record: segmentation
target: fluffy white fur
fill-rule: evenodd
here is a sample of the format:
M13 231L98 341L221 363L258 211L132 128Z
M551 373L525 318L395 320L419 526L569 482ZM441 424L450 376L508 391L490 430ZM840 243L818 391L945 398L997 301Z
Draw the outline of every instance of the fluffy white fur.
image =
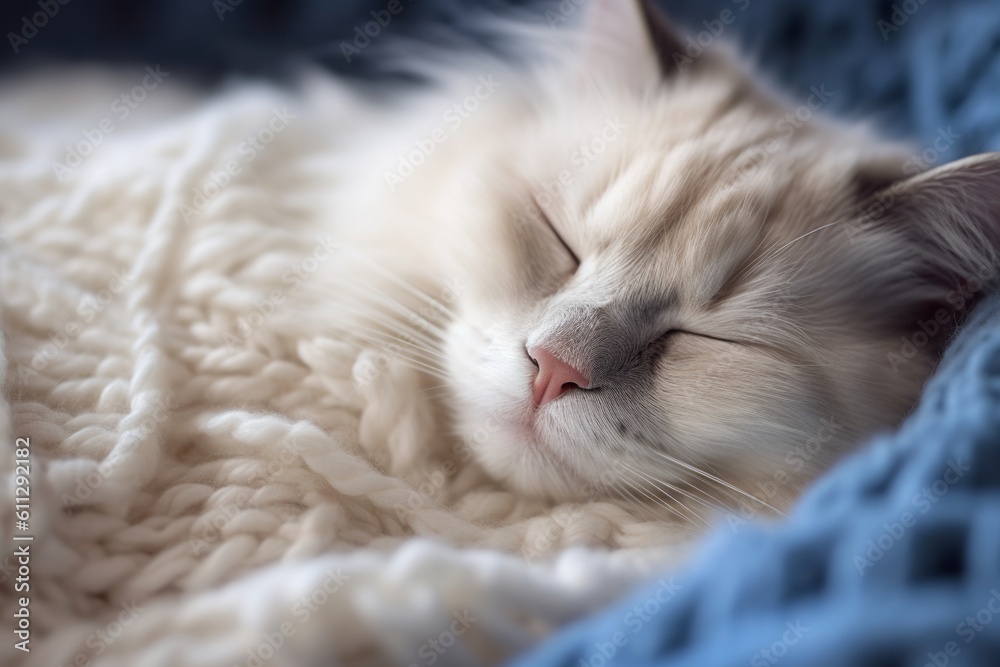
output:
M494 663L590 609L605 603L659 568L678 561L692 532L663 517L651 521L610 502L548 505L502 489L453 452L458 439L438 424L426 380L381 348L353 343L339 335L349 324L347 311L313 311L315 293L329 293L328 271L366 261L344 250L307 272L303 265L340 225L352 234L365 228L340 187L353 166L337 152L365 117L348 92L327 81L313 81L302 96L246 86L206 101L167 80L63 182L52 169L84 128L97 127L114 99L144 75L74 72L5 83L0 96L0 209L4 402L0 413L2 494L13 499L16 437L31 438L31 654L23 655L7 640L0 647L3 664L68 665L80 655L98 665L245 665L248 650L289 620L297 631L268 665L328 664L330 656L356 664L424 664L418 649L450 627L452 612L470 611L480 619L437 664ZM13 504L3 502L2 613L10 619L14 609ZM252 161L238 154L240 144L268 125L276 107L296 116ZM183 207L235 158L241 171L188 223ZM323 587L330 570L346 575L341 589L300 625L301 599ZM132 601L145 609L110 645L98 638ZM252 314L273 298L281 303L260 324ZM282 280L296 268L306 279ZM597 550L561 552L572 544Z
M422 294L407 294L394 284L378 288L394 301L374 304L401 314L369 340L403 339L403 353L432 376L443 375L449 390L443 401L471 453L491 474L527 494L574 500L618 496L690 517L713 503L785 506L807 482L866 435L894 424L909 410L948 337L973 300L951 297L973 283L975 293L997 282L999 156L981 156L910 179L906 148L879 140L865 128L819 118L822 94L797 107L772 91L726 50L714 50L695 60L685 57L683 43L656 12L640 2L597 2L589 6L581 29L562 36L527 34L549 49L535 48L532 68L510 68L484 58L467 63L466 77L447 78L456 100L494 80L500 87L450 132L426 164L404 179L383 172L390 193L372 185L378 205L358 245L384 255L381 262ZM535 347L548 351L588 377L590 383L537 408L532 398Z
M770 136L782 103L756 89L726 55L705 62L724 73L666 83L644 37L638 14L626 14L584 45L552 33L555 54L577 54L528 71L481 58L408 101L380 104L323 77L310 78L293 94L246 86L206 100L168 79L63 179L53 169L86 128L99 127L113 99L139 82L144 73L73 72L7 82L0 92L0 268L4 372L0 493L13 498L16 437L31 437L32 664L67 664L81 655L103 665L238 665L286 620L297 631L266 664L325 664L331 655L358 664L423 662L419 650L466 609L479 619L438 664L493 663L681 558L718 500L745 501L752 514L787 498L857 434L896 419L908 407L934 359L927 349L898 377L877 366L922 311L908 293L923 284L887 275L888 268L923 269L943 257L965 276L990 263L989 198L985 195L996 181L995 160L984 159L910 181L891 193L912 221L943 193L951 207L923 227L887 228L894 216L873 215L846 237L811 237L800 251L818 261L768 264L731 290L730 271L748 247L774 251L859 204L846 182L873 193L898 180L899 154L832 125L805 129L760 169L736 169L733 188L713 190L737 158ZM673 328L703 327L670 342L673 367L653 374L642 391L593 406L571 392L553 404L519 440L533 369L523 350L529 338L606 330L608 322L627 339ZM831 409L840 420L835 442L763 501L726 485L764 482ZM579 271L531 204L564 167L573 174L546 212L583 262ZM698 213L672 243L648 230L681 203ZM668 456L717 471L719 481L644 456L662 433L672 436ZM401 182L385 176L440 127L433 154ZM88 644L133 601L145 609L114 642ZM300 624L301 601L336 574L342 583ZM579 167L573 150L606 131L607 151ZM659 305L634 321L611 307L617 299ZM455 123L448 108L479 90L478 109ZM721 292L737 304L726 309L679 308ZM603 476L635 473L647 474L622 495ZM14 607L8 559L1 610L8 619ZM800 196L776 212L766 199L791 189ZM274 138L257 151L246 147L265 127ZM0 522L9 541L14 509L5 502ZM704 127L706 109L722 110L717 130ZM22 656L7 641L0 650L4 664ZM806 318L796 299L817 295ZM717 339L749 335L742 348ZM789 299L771 299L785 285L794 285ZM585 306L609 306L602 321ZM668 502L671 489L689 503Z

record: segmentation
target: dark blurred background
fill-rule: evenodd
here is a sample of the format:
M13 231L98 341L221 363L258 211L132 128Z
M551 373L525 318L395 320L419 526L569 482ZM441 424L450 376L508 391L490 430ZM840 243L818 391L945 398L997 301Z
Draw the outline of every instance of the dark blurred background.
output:
M724 27L723 38L736 41L761 62L763 70L803 96L813 86L825 85L834 92L829 108L841 114L873 116L884 131L929 143L943 126L961 120L963 129L952 158L974 150L1000 149L1000 126L996 90L1000 90L1000 3L995 0L663 0L659 3L678 24L695 36L715 26L723 11L729 11L734 19ZM572 5L575 0L398 0L402 8L380 31L372 46L347 59L343 50L373 17L387 8L390 0L9 0L0 7L0 28L5 38L0 50L0 73L50 62L154 64L210 82L237 75L280 78L302 62L312 62L351 77L375 77L379 46L396 36L453 45L458 59L465 44L496 41L472 19L484 10L498 13L559 11L559 4Z

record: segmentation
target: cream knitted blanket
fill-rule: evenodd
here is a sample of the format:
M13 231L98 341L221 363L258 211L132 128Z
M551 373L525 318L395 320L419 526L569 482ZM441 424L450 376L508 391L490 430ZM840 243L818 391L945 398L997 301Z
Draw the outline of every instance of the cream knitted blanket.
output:
M335 334L327 323L338 315L293 316L316 280L338 260L329 222L338 215L337 148L358 121L356 102L331 82L294 95L251 85L205 98L174 83L169 73L152 68L113 76L80 71L7 82L0 91L0 313L3 387L0 426L2 664L45 665L177 665L492 664L530 646L552 630L605 604L680 556L686 533L607 501L554 507L519 499L489 482L462 461L422 454L426 445L449 438L408 368Z

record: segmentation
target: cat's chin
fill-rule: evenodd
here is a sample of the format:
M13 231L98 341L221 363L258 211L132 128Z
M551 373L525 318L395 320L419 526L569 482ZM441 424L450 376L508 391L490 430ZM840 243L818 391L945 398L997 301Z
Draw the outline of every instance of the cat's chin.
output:
M521 495L560 501L580 501L606 498L608 494L597 481L604 471L587 468L587 457L580 455L586 448L577 435L563 431L559 424L573 424L580 406L570 409L571 396L540 409L534 405L531 392L535 368L523 352L524 338L516 333L488 337L466 323L467 317L455 320L449 328L446 352L451 394L450 401L455 426L463 442L477 462L490 476Z
M478 423L486 425L463 433L464 439L471 447L473 455L481 467L491 476L519 494L559 501L572 501L593 500L599 493L586 474L572 462L564 459L547 441L536 425L532 414L512 415L506 418L494 412Z
M510 342L505 347L466 323L466 318L458 318L449 327L446 352L451 394L450 404L458 433L467 451L490 476L518 493L535 497L565 497L574 486L562 477L570 470L546 440L537 419L537 409L531 404L530 385L532 368L524 356L504 352L517 347L518 343ZM517 361L510 364L500 363L509 359Z

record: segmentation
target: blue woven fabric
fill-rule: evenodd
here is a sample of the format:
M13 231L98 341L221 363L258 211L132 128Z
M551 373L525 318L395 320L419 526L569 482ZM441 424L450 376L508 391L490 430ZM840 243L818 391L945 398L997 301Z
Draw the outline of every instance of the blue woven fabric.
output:
M659 579L624 603L568 629L516 664L522 667L601 667L605 665L690 667L765 666L779 663L788 667L942 667L949 665L996 667L1000 664L1000 297L982 301L947 354L914 414L895 435L881 437L831 471L803 497L790 519L776 527L734 524L715 535L689 572Z
M691 34L703 31L726 9L734 16L721 37L735 40L760 60L766 72L805 95L811 86L825 85L835 93L827 109L842 115L873 118L885 132L930 146L940 130L950 126L962 136L934 162L943 163L969 153L1000 149L1000 57L1000 4L994 0L832 0L811 2L807 0L665 0L659 4Z
M719 528L688 571L653 582L626 601L564 631L515 663L521 667L601 667L605 665L693 667L764 666L811 667L1000 667L1000 297L984 299L952 345L914 413L896 434L879 437L830 471L804 495L790 519L773 526L735 524ZM885 130L917 140L926 166L941 164L974 152L1000 149L1000 2L864 0L809 4L792 0L752 0L729 28L759 54L764 67L799 90L823 83L836 92L831 108L841 114L874 114ZM708 3L666 2L668 11L690 30L703 29L724 8L744 5L746 0Z

